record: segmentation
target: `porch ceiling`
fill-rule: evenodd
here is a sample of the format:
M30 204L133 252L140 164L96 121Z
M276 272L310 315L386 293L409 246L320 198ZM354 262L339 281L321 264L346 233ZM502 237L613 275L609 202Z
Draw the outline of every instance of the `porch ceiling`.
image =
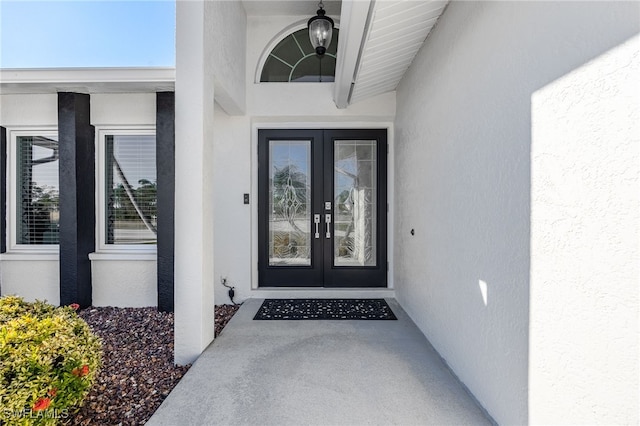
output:
M447 5L448 0L379 0L372 3L369 14L370 18L364 33L362 46L359 52L359 61L354 71L353 86L347 102L352 103L390 91L395 90L402 77L411 64L415 56Z

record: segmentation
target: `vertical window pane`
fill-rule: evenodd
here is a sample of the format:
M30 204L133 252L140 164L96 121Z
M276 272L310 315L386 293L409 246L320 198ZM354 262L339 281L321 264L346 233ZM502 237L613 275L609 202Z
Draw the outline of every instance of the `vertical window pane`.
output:
M156 244L157 208L156 146L155 135L134 135L130 136L110 135L106 137L106 244Z
M18 244L59 244L59 214L58 145L57 137L29 136L17 138L17 166L18 180L17 225L16 240Z
M376 266L377 252L376 240L377 219L376 215L377 205L377 178L376 141L358 140L336 140L334 149L334 266Z
M311 179L310 175L311 147L310 141L270 141L269 152L269 185L269 265L290 266L311 266L311 236L310 232L311 210Z

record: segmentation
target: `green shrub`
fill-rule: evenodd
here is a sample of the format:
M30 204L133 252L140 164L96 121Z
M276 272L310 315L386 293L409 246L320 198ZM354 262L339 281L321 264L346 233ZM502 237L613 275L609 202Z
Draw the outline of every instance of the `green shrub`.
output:
M55 425L62 421L79 408L94 382L101 364L101 343L75 311L79 306L57 307L42 302L28 303L18 296L0 297L0 424L33 425Z

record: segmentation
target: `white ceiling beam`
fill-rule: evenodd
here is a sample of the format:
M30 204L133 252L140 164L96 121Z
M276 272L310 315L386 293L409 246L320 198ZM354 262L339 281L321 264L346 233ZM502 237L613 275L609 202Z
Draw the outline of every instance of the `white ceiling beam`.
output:
M349 103L349 98L352 86L355 81L355 76L362 48L371 4L371 0L342 0L340 23L340 35L337 53L334 92L334 102L338 108L346 108Z

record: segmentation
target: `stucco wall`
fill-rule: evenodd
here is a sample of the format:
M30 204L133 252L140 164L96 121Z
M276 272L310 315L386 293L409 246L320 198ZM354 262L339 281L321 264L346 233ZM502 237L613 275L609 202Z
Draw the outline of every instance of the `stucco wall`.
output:
M57 126L58 119L57 98L57 94L27 94L25 95L0 95L0 125L5 127L18 126Z
M391 124L395 115L395 93L389 93L356 104L344 109L338 109L333 101L333 83L255 83L255 76L261 56L271 40L297 20L291 17L271 17L267 20L249 16L247 27L247 62L246 77L247 111L244 116L231 116L217 105L214 114L214 149L213 162L214 218L215 262L214 283L216 304L229 302L227 291L220 283L220 276L227 276L229 284L236 287L236 300L241 301L252 296L252 285L257 284L257 260L256 256L257 232L257 152L256 129L263 127L285 128L378 127ZM250 193L250 205L243 205L243 193ZM389 142L393 144L393 135L389 134ZM389 173L392 177L393 168L391 164ZM305 22L309 16L298 19Z
M216 304L230 303L227 291L220 283L220 277L227 277L229 285L236 287L236 302L250 297L251 281L251 207L257 201L253 196L248 205L243 204L243 193L250 193L252 172L250 151L251 143L251 131L248 117L232 117L227 114L216 104L214 119L215 134L213 174L214 196L214 230L215 242L214 255L215 279L214 283Z
M529 385L530 421L538 424L564 422L587 424L636 424L640 423L639 391L639 311L638 288L640 272L640 72L640 35L630 40L541 88L532 95L532 175L530 329Z
M114 257L114 253L107 255L96 253L92 255L92 273L93 303L97 306L151 306L157 304L156 287L156 267L155 254L151 253L145 256L131 255L125 251ZM45 299L52 303L59 304L59 264L57 250L50 253L41 254L29 252L13 252L9 249L8 253L1 255L0 264L1 290L2 294L18 294L30 300ZM122 128L134 128L138 126L155 126L155 93L139 94L91 94L91 123L97 127ZM14 129L21 130L44 128L57 129L57 94L25 94L21 95L0 95L0 125L8 128L9 132ZM9 203L7 207L10 215L12 207Z
M2 256L0 268L2 281L1 286L1 295L17 295L22 297L28 301L43 300L56 305L60 303L58 255L37 255L28 256L17 254L8 254Z
M178 2L176 6L176 47L175 130L176 143L175 158L175 278L174 292L175 314L175 362L181 364L192 363L214 338L214 228L213 156L214 134L214 58L215 40L207 36L210 32L210 26L218 23L211 13L210 2Z
M147 254L133 253L125 248L112 247L108 253L97 251L90 256L92 264L92 297L94 306L109 306L130 307L157 306L157 272L155 246ZM96 138L100 129L112 129L143 128L155 125L156 115L156 93L124 94L91 94L91 122L96 128ZM96 191L96 212L99 211L98 197L102 194ZM96 229L96 238L99 239L99 229ZM96 213L96 221L100 220L100 216ZM101 180L96 175L96 184Z
M245 112L246 98L246 85L244 80L246 55L247 19L243 6L240 1L210 1L205 3L205 14L211 17L206 20L212 24L205 27L205 37L213 41L211 48L211 58L215 95L218 102L228 114L240 115Z
M46 253L12 253L7 243L8 252L0 256L0 295L17 294L28 300L46 300L51 303L59 304L59 264L57 251ZM25 130L42 128L57 129L57 94L31 94L29 95L0 95L0 125L8 129L7 135L8 143L11 143L11 130ZM7 215L11 215L13 206L7 201ZM7 188L7 196L11 189Z
M529 366L529 295L531 251L531 105L533 93L638 33L638 4L613 2L593 3L555 2L452 2L414 61L397 91L396 146L396 225L395 284L397 298L450 366L499 424L522 424L537 418L544 404L528 405L530 378L539 373ZM549 399L557 398L559 407L573 404L574 388L545 388L531 390L547 392ZM561 306L573 296L569 293L557 293L555 306ZM546 420L564 423L580 420L566 416ZM610 119L601 111L591 118L606 121ZM571 155L581 155L577 142ZM556 322L542 322L545 328L554 327ZM576 279L572 272L562 277ZM532 349L541 342L531 341ZM590 315L584 309L580 316Z
M141 307L157 306L157 277L156 258L155 254L145 256L128 254L110 255L99 255L93 254L89 256L92 261L92 306Z

